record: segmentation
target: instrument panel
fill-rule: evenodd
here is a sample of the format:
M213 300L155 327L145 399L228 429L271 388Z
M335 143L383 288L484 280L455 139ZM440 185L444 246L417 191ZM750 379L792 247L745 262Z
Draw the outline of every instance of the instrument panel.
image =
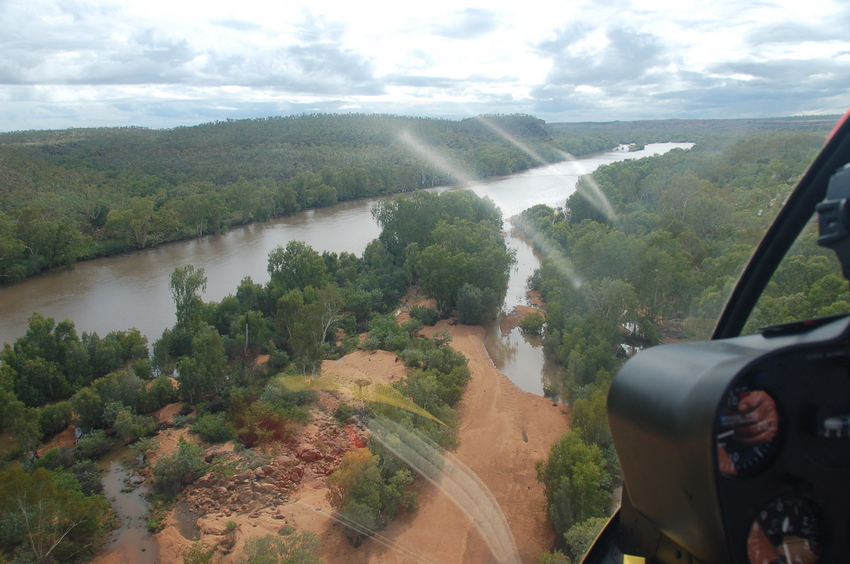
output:
M736 559L754 564L781 563L807 564L850 561L850 402L850 349L844 346L794 350L761 360L734 380L724 395L715 415L717 492L731 554L746 554L746 559Z

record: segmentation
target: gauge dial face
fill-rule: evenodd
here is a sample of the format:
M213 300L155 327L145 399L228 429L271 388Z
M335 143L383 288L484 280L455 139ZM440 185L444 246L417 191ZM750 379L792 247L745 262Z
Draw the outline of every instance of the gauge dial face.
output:
M727 394L717 416L716 429L716 437L718 461L718 469L723 475L744 477L756 474L768 465L777 448L781 423L776 402L769 393L763 390L754 390L744 384L732 388Z
M776 562L782 562L788 564L814 564L819 561L821 553L821 525L815 505L806 499L791 495L787 495L772 500L758 513L751 526L747 540L747 553L750 564L770 564Z

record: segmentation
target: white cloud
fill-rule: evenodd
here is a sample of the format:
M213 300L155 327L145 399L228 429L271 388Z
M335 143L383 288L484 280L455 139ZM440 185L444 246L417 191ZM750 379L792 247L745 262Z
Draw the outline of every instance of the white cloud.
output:
M554 3L481 2L462 5L446 0L412 4L386 0L359 2L293 0L287 3L153 0L5 0L0 8L0 130L98 125L176 125L229 117L255 117L258 112L280 113L308 111L381 111L417 115L465 117L472 113L530 112L550 121L629 119L660 117L730 117L842 111L850 104L850 91L841 79L850 75L850 9L843 0L715 0L589 0Z

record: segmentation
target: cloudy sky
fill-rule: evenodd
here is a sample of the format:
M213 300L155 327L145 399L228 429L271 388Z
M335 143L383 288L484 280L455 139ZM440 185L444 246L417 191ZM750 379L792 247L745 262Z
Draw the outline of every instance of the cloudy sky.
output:
M0 131L124 125L168 127L220 120L311 112L361 112L459 118L485 113L531 113L551 122L679 118L760 117L843 112L850 107L850 1L837 0L576 0L461 3L455 0L429 0L419 3L396 0L0 0Z

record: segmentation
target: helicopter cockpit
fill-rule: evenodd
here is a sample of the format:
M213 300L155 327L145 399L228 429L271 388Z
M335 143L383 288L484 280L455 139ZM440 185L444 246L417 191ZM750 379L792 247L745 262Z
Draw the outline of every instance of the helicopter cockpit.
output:
M664 563L704 562L764 564L813 564L817 562L850 562L850 316L840 315L764 328L754 335L739 336L760 295L799 233L817 212L820 231L819 244L835 249L846 278L850 278L850 112L840 122L766 234L736 286L709 342L668 344L648 349L629 360L615 377L608 396L609 423L623 473L623 503L584 558L585 563L653 562Z

